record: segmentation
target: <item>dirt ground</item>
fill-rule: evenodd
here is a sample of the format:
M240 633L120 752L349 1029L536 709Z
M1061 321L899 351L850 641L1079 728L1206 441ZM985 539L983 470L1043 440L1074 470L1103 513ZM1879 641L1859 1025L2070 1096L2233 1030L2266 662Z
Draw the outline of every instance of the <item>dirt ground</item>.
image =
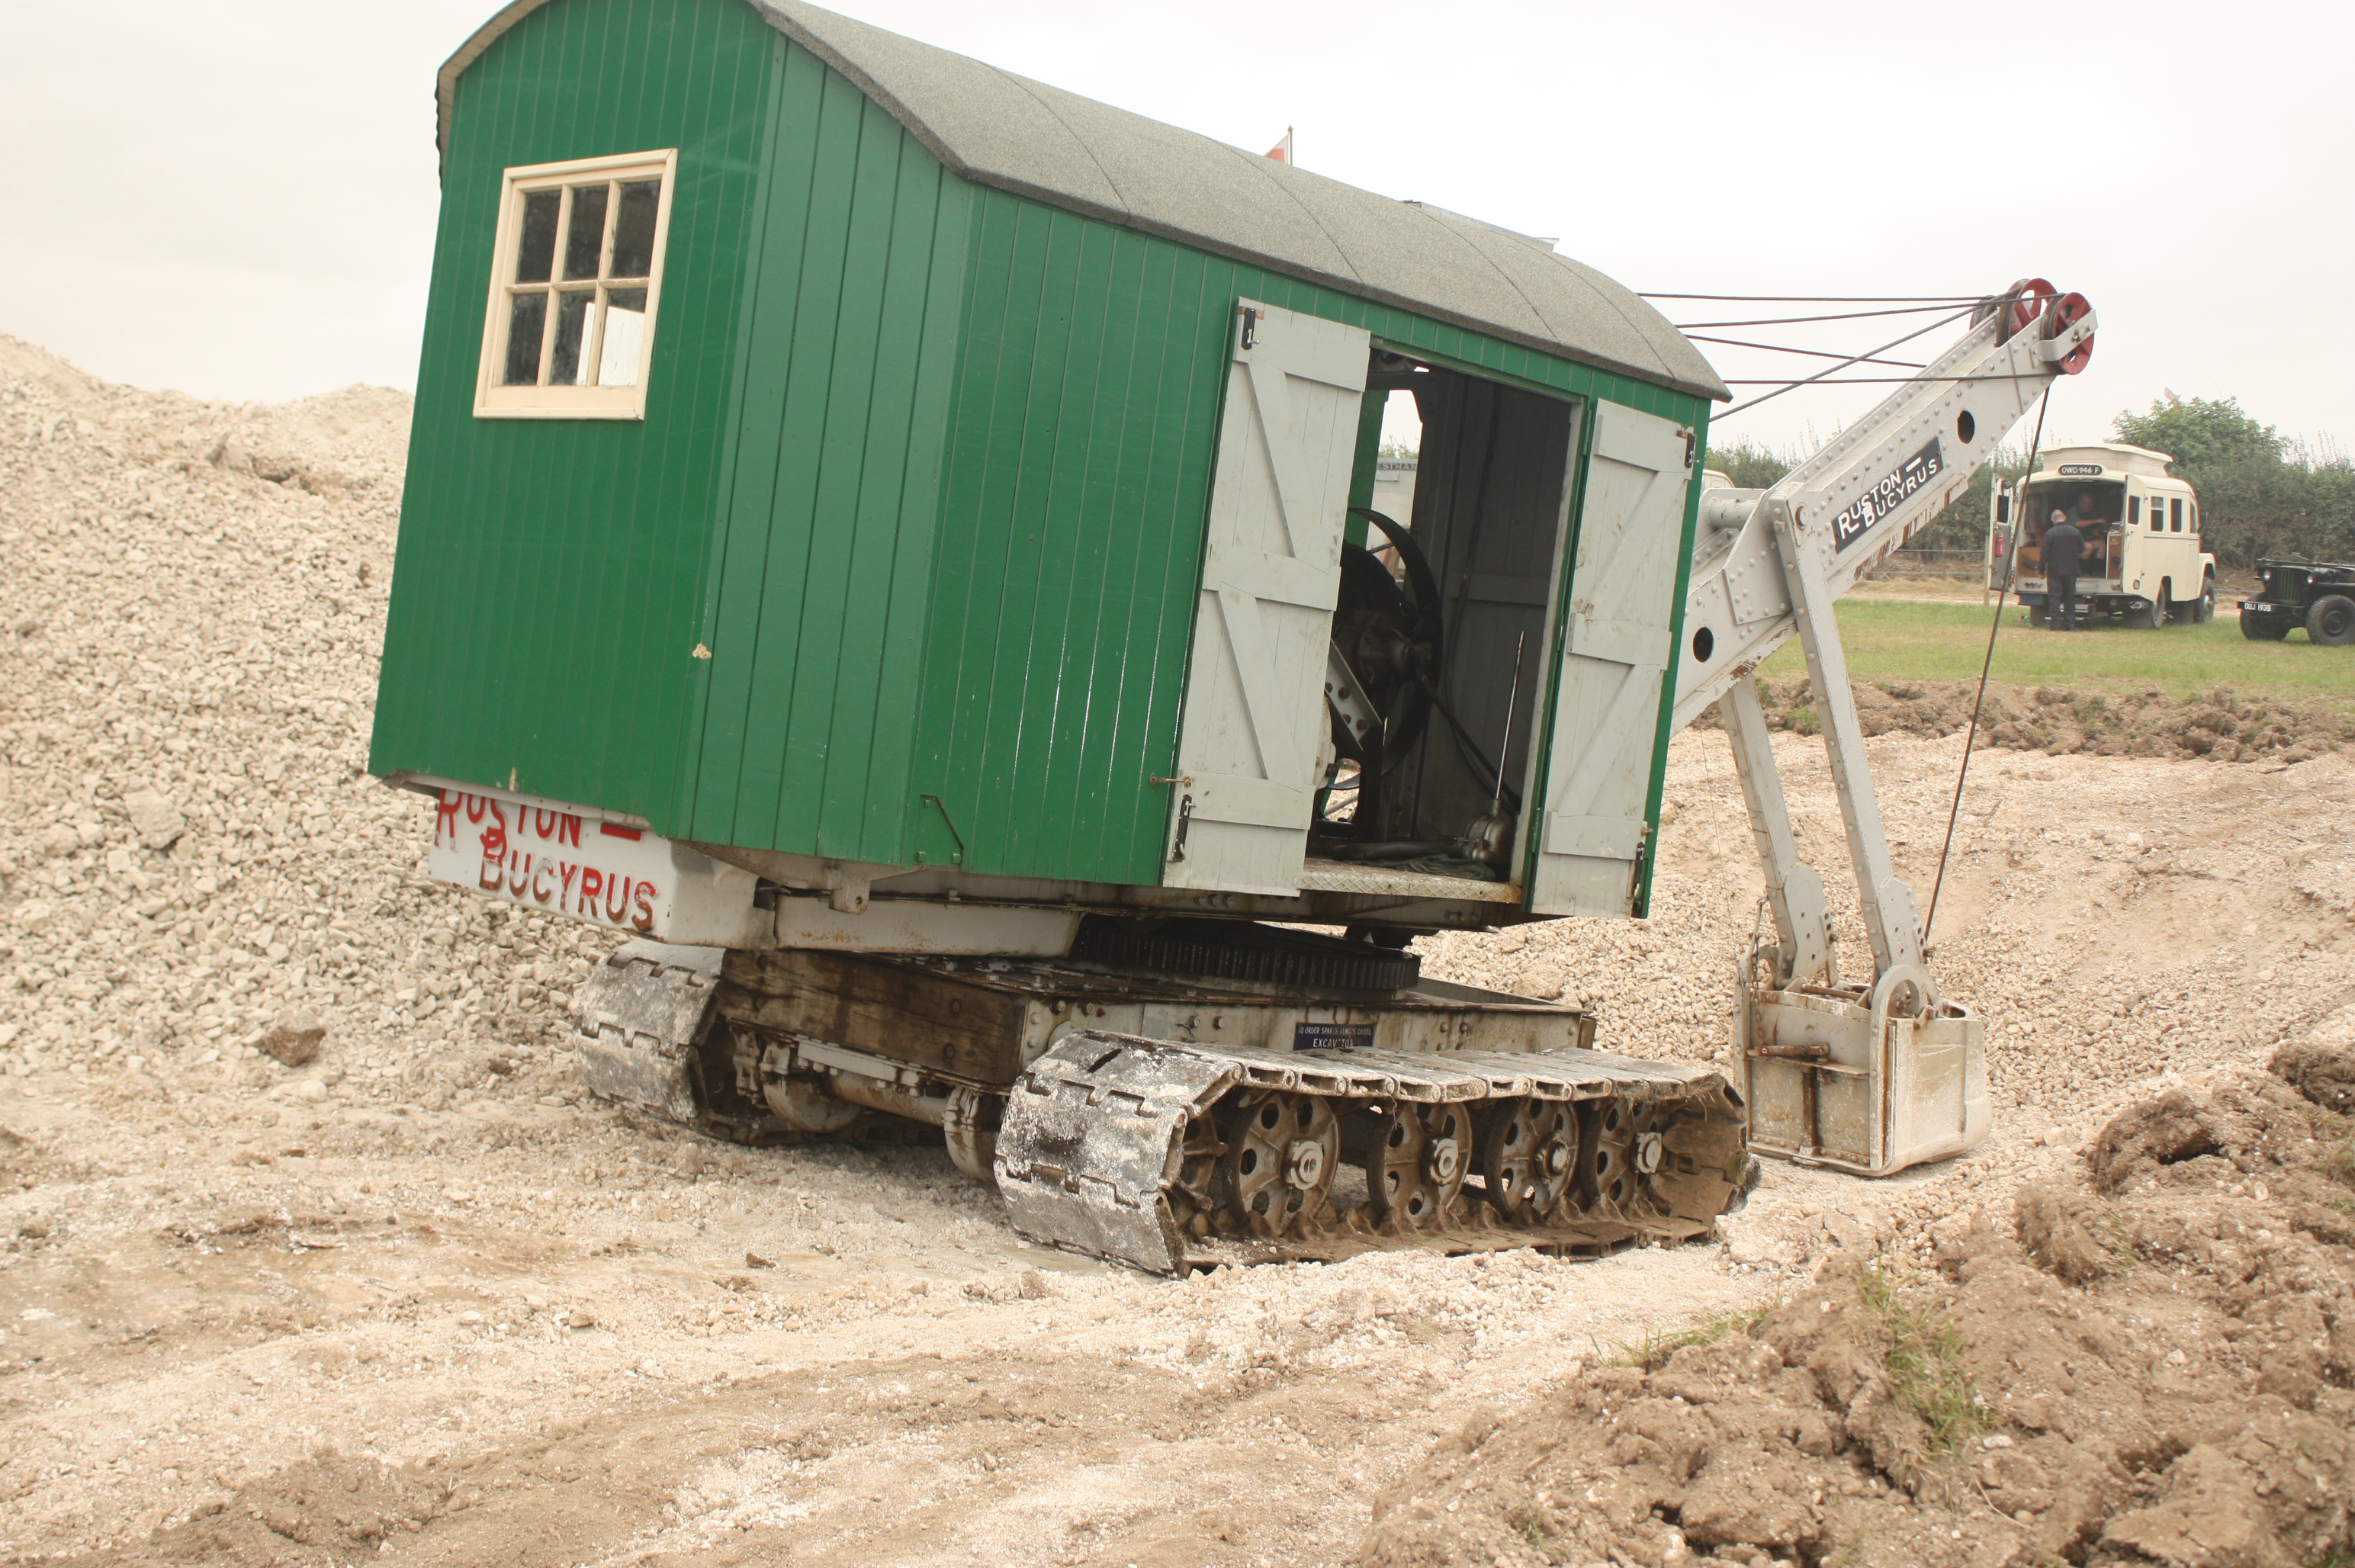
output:
M1791 1297L1688 1333L1506 1414L1478 1413L1377 1504L1368 1568L1573 1562L1833 1563L1862 1568L2008 1563L2318 1564L2346 1563L2355 1481L2355 1050L2312 1041L2284 1049L2270 1073L2239 1065L2145 1100L2104 1129L2083 1170L2019 1188L2008 1204L1977 1207L1939 1252L1937 1274L1908 1276L1879 1266L1838 1268Z
M2355 715L2323 697L2298 700L2240 694L2224 686L2179 700L2156 688L2125 693L1989 681L1982 698L1976 682L1881 679L1853 686L1860 726L1868 736L1902 732L1934 737L1966 733L1977 706L1979 736L1992 748L2114 756L2205 758L2220 762L2298 763L2355 741ZM1771 725L1800 733L1818 733L1822 722L1807 678L1763 678L1757 685Z
M1935 967L1950 992L1989 1016L1998 1131L1975 1157L1870 1185L1779 1165L1720 1241L1591 1262L1388 1256L1159 1281L1027 1246L937 1151L733 1150L582 1100L560 1046L567 991L596 950L594 934L487 907L423 879L429 808L365 777L368 708L390 561L406 400L365 388L267 410L104 387L24 344L0 343L0 1560L121 1563L1316 1564L1393 1552L1377 1501L1408 1497L1478 1411L1538 1411L1625 1375L1605 1364L1698 1320L1839 1288L1863 1258L1922 1279L2022 1185L2075 1192L2098 1133L2120 1110L2334 1029L2355 996L2352 768L2335 750L2293 763L1992 750L1977 757L1937 914ZM1653 916L1424 942L1430 973L1593 1003L1609 1048L1705 1061L1723 1051L1735 955L1754 931L1760 880L1721 735L1676 741ZM1961 741L1891 729L1870 745L1901 869L1928 899ZM1838 890L1846 855L1817 742L1777 737L1805 848ZM319 1056L290 1069L256 1048L296 1012L325 1028ZM1862 962L1849 899L1841 948Z

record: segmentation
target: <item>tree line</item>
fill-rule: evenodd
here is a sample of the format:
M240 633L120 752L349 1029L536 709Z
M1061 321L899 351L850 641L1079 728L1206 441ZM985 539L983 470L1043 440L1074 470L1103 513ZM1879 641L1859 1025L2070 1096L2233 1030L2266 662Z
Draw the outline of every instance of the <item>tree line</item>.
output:
M2113 421L2111 439L2169 454L2169 473L2189 481L2200 496L2204 546L2224 565L2246 567L2266 554L2355 560L2355 464L2346 452L2325 441L2318 449L2261 423L2240 407L2236 399L2182 399L2169 391L2142 414L2122 411ZM1986 539L1992 475L2016 481L2029 472L2029 452L2005 448L1974 475L1967 491L1915 536L1909 549L1981 550ZM1764 487L1785 476L1806 454L1795 450L1776 451L1742 438L1727 446L1710 445L1706 466L1726 473L1737 487Z

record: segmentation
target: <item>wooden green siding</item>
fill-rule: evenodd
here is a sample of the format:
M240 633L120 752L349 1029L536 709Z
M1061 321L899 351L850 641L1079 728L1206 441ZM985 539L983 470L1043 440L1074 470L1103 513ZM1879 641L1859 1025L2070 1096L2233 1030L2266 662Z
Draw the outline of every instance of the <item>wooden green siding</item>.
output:
M371 763L641 814L673 837L887 863L958 861L973 872L1156 884L1183 691L1233 302L1242 296L1354 325L1421 357L1563 395L1604 398L1693 422L1697 400L954 178L887 113L737 0L561 0L508 31L458 80ZM474 420L471 411L503 168L676 145L679 167L645 421Z
M410 770L674 820L711 521L725 493L734 379L765 133L783 41L741 0L572 0L535 12L496 42L461 77L448 147L371 760L373 771ZM502 175L505 167L677 146L680 154L645 421L475 420L472 411Z
M1468 370L1569 395L1604 398L1689 422L1701 417L1701 401L1000 192L974 190L962 356L950 438L917 740L917 798L908 803L913 852L937 863L954 850L942 812L960 829L969 871L1158 885L1169 795L1177 728L1198 589L1231 306L1240 296L1365 327L1382 342Z
M971 197L897 122L804 49L788 46L763 152L767 172L741 375L737 444L706 603L712 657L698 674L699 743L684 756L682 833L694 839L853 859L904 862L911 752L939 499L939 466L954 380Z

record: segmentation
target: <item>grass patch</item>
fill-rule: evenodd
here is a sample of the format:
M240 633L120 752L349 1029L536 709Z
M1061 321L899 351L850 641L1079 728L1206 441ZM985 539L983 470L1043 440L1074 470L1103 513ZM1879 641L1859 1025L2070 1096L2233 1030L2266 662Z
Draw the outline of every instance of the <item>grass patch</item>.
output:
M1508 1516L1508 1523L1549 1563L1560 1562L1545 1511L1534 1499L1527 1500Z
M2325 1162L2328 1171L2339 1179L2355 1186L2355 1139L2350 1139L2328 1156Z
M1746 1335L1782 1304L1779 1298L1752 1308L1712 1313L1693 1327L1664 1334L1646 1333L1639 1342L1619 1344L1616 1354L1603 1364L1610 1366L1634 1367L1648 1374L1661 1369L1677 1351L1688 1347L1711 1345L1737 1330Z
M2056 634L2025 625L2023 611L2015 605L2004 610L1991 678L2021 686L2041 685L2137 692L2157 688L2178 699L2226 685L2240 696L2297 702L2319 697L2355 709L2355 650L2312 646L2299 631L2284 643L2254 643L2243 638L2232 613L2221 607L2217 618L2205 625L2177 624L2158 631L2135 631L2114 622L2094 622L2075 635ZM1932 602L1850 598L1837 605L1837 618L1852 679L1949 681L1977 678L1993 609ZM1769 658L1760 673L1774 677L1804 677L1806 668L1796 640Z
M1964 1343L1954 1323L1901 1302L1895 1280L1879 1269L1867 1269L1859 1278L1859 1296L1882 1340L1883 1359L1897 1403L1921 1419L1929 1434L1932 1454L1949 1452L1992 1424L1987 1408L1977 1394L1974 1376L1963 1362Z

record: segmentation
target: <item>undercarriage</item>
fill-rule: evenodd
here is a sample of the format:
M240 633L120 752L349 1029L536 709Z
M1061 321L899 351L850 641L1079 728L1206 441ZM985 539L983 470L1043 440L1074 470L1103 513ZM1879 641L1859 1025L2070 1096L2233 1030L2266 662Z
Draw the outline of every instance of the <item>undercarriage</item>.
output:
M1593 1016L1572 1008L1419 978L1411 955L1259 926L1268 943L1221 943L1247 958L1209 958L1184 928L1161 933L1162 951L1208 967L1273 970L1288 977L1181 975L1092 961L858 955L624 944L581 987L576 1046L586 1083L599 1095L712 1136L751 1144L943 1142L961 1171L997 1186L1016 1230L1037 1241L1163 1274L1227 1263L1324 1259L1397 1247L1463 1253L1525 1246L1579 1255L1702 1235L1755 1184L1739 1096L1716 1072L1592 1051Z

